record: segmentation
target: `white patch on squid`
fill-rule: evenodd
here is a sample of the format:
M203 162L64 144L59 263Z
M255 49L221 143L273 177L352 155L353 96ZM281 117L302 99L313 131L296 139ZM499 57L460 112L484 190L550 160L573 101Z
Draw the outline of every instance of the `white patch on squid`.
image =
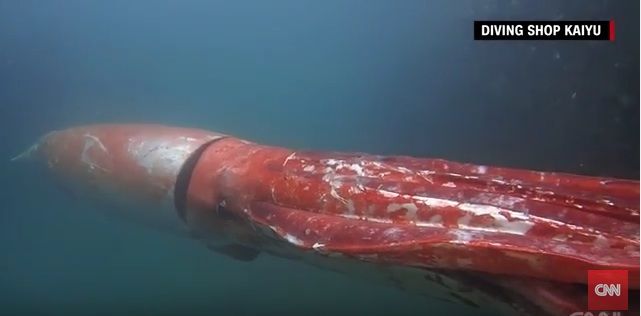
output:
M384 218L366 217L350 214L337 214L338 216L349 219L363 220L364 221L389 224L393 223L393 221L389 219Z
M614 206L614 203L611 201L607 199L603 199L600 201L610 206Z
M490 181L494 183L504 185L508 184L509 183L505 181L500 179L491 179Z
M340 162L338 160L334 159L329 159L325 160L325 165L332 166L336 165Z
M383 190L378 190L378 193L384 197L389 198L395 198L401 195L399 194L394 192Z
M138 164L151 174L155 168L161 168L165 172L172 174L177 174L180 168L189 155L193 150L193 144L187 143L178 145L171 140L161 140L157 139L145 141L138 141L134 139L129 139L129 144L127 149L129 153Z
M309 166L305 166L303 169L303 171L308 172L313 172L315 170L315 166L313 165L307 165Z
M336 170L347 169L351 170L352 171L358 176L366 176L366 174L363 168L360 164L348 164L341 160L332 159L328 159L326 160L325 161L325 165L328 166L333 166ZM326 168L326 172L335 172L330 167Z
M431 184L433 184L433 179L432 181L431 175L436 174L436 172L428 170L423 170L425 171L419 171L418 173L423 179Z
M81 153L81 161L88 165L90 170L93 170L97 168L105 171L107 170L93 162L89 155L88 150L97 145L103 152L108 153L107 149L97 136L89 134L84 134L85 140L82 152Z
M444 187L456 188L456 185L452 182L447 182L441 185Z
M484 215L488 214L496 218L496 215L506 218L502 214L501 216L500 212L505 212L509 213L512 219L516 219L525 221L530 220L530 216L519 212L515 212L510 210L490 205L475 204L469 203L462 203L459 205L459 209L472 213L476 215Z
M450 230L450 234L454 235L455 239L451 241L451 243L455 243L466 244L473 239L473 235L469 232L462 230L458 229Z
M419 227L439 228L443 228L443 220L441 215L437 214L431 217L428 221L424 222L416 222L415 225Z
M292 152L291 154L287 156L287 157L284 161L282 165L284 167L285 167L289 160L293 159L295 157L296 153L297 152Z
M502 227L501 232L511 233L519 235L523 235L527 233L534 225L534 223L525 221L509 221L504 217L496 222Z
M194 142L198 141L198 139L191 137L186 137L182 136L178 138L181 140L182 140L190 142Z
M330 190L330 195L336 199L340 201L344 204L347 204L347 200L340 196L334 187L333 185Z
M459 206L459 209L470 212L478 216L485 215L489 215L494 219L494 223L497 230L502 232L520 235L526 234L534 225L533 221L529 221L529 217L525 215L493 206L464 203ZM508 220L506 216L503 215L499 212L508 212L514 220L512 221ZM479 228L471 228L474 229L481 229Z
M514 209L516 204L524 202L523 198L516 197L503 195L494 196L482 193L478 195L478 200L482 203L498 205L502 207L510 209Z
M552 250L558 253L569 255L571 255L575 254L575 250L570 247L564 244L558 244L553 247Z
M349 193L354 195L355 194L361 193L363 190L357 186L350 186L348 190Z
M432 170L422 170L418 172L421 175L430 176L436 174L436 172Z
M357 164L352 164L350 168L353 171L359 176L366 176L364 170L361 165Z
M411 198L428 206L433 207L455 207L460 204L459 203L459 202L451 200L436 198L417 196L411 196Z
M401 204L393 203L392 203L388 205L386 211L389 213L395 212L403 208Z
M488 168L487 167L487 166L480 165L476 167L476 173L480 174L484 174L486 173Z
M381 169L385 166L381 163L376 161L371 161L369 162L368 163L368 164L372 165L376 168Z
M287 233L287 234L284 235L283 238L288 241L288 242L297 246L303 246L304 244L304 242L300 239L295 236L292 235Z
M403 231L404 230L397 227L390 227L392 228L387 228L384 232L383 230L383 235L389 240L397 240L402 237Z
M416 217L416 213L418 209L416 205L413 203L407 203L403 204L403 206L407 211L406 216L410 218L414 218Z

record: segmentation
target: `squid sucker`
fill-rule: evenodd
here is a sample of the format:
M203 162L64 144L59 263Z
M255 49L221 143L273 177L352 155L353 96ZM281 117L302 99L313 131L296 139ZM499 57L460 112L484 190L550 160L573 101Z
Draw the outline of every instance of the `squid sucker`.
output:
M15 160L30 158L43 164L55 178L78 196L108 213L199 240L214 251L242 261L251 261L261 253L297 260L323 268L378 281L418 294L463 304L492 308L506 315L568 315L578 311L587 311L587 270L628 270L631 299L639 294L639 181L523 170L402 156L381 156L357 153L298 151L279 147L262 145L230 136L204 130L148 124L99 124L72 128L48 133ZM620 315L638 314L638 308Z

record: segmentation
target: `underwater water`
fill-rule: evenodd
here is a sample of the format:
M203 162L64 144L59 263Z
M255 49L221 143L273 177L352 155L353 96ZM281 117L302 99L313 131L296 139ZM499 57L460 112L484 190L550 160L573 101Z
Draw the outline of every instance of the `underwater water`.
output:
M255 262L240 262L209 251L203 244L107 218L86 207L46 178L42 170L27 164L8 162L45 132L75 125L103 122L152 122L209 129L264 143L295 148L434 157L483 164L633 179L639 179L639 1L346 1L0 1L0 133L4 144L0 148L1 191L0 226L0 313L8 315L175 315L179 314L252 315L294 314L317 315L477 315L488 311L431 300L286 260L261 255ZM483 19L615 19L618 38L613 42L473 42L472 21Z

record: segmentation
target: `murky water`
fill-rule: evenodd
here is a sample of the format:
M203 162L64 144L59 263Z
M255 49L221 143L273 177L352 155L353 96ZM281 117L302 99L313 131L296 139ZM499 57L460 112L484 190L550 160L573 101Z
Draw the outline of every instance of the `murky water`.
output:
M74 125L99 122L154 122L211 129L269 144L308 149L354 151L436 157L487 164L639 179L639 57L638 1L544 1L539 3L491 1L141 1L0 1L0 124L2 168L0 236L0 304L3 314L77 315L96 314L173 315L177 314L266 315L278 314L333 315L478 315L477 309L429 300L290 261L263 256L247 264L211 252L197 242L181 239L101 216L43 176L42 170L7 161L46 131ZM473 19L612 19L617 21L617 42L472 42Z

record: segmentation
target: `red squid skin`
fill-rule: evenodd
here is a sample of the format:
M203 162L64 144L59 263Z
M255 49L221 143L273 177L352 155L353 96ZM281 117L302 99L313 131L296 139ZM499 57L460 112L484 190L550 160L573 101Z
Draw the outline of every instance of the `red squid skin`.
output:
M289 253L309 253L315 256L340 256L360 262L443 271L463 280L462 274L478 275L482 283L504 289L526 298L550 315L585 310L585 293L574 289L587 283L587 270L606 269L624 269L629 271L629 284L632 289L639 289L639 182L635 181L474 165L443 160L396 156L300 151L258 144L214 132L143 124L111 124L73 128L46 136L34 150L55 173L89 190L109 188L107 192L157 205L173 193L179 172L184 172L184 160L197 149L202 150L189 173L181 221L192 234L269 252L275 244ZM162 145L148 149L152 141ZM158 156L150 162L149 154Z
M294 152L286 149L257 145L228 137L211 146L203 155L195 170L188 193L190 209L213 210L223 201L242 218L246 218L296 237L301 248L359 256L376 255L377 261L437 268L474 270L503 275L517 275L570 283L586 283L586 269L629 269L631 282L638 289L638 222L638 209L626 198L638 196L639 188L634 181L613 181L572 175L548 174L499 168L488 168L480 175L477 166L408 157L382 158L366 155ZM496 201L509 196L523 200L512 204L512 210L498 206L465 206L470 209L480 208L479 215L461 211L461 204L469 203L480 195L496 196ZM527 232L515 233L501 231L500 225L519 227L510 216L517 211ZM464 217L467 223L471 236L465 236L459 224ZM425 197L458 203L433 202L423 203ZM594 190L603 191L602 200L594 200ZM432 174L420 175L421 170L430 170ZM474 228L493 228L476 233ZM502 211L508 222L501 222ZM332 180L341 183L332 188ZM396 192L382 188L396 187ZM498 211L493 216L483 212ZM442 186L451 181L455 186Z

